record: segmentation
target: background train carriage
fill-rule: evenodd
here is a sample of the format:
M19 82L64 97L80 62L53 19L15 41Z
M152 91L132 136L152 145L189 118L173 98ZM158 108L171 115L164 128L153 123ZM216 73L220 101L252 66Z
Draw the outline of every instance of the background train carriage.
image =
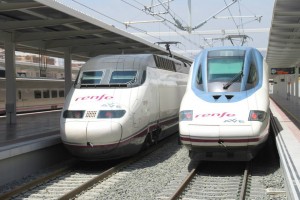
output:
M16 61L16 87L17 89L16 94L17 100L16 109L17 113L29 112L45 110L58 109L62 109L65 98L64 85L64 67L52 64L48 64L41 66L41 63L32 62ZM5 115L6 88L4 60L0 58L0 115ZM79 66L75 66L77 67L72 67L72 79L75 80L79 70Z
M17 92L16 95L17 100L16 105L16 109L17 113L38 111L45 110L57 109L61 109L65 98L64 89L64 80L54 79L37 79L21 78L17 78L16 81ZM6 82L4 78L0 78L0 114L3 115L5 114L5 110L6 92L5 94L6 86Z

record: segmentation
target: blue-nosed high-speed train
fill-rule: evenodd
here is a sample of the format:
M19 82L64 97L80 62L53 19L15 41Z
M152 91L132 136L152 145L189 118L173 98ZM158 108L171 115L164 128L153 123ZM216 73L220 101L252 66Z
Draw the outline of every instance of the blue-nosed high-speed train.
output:
M186 88L190 66L182 62L166 56L147 54L138 54L134 55L120 55L98 56L89 60L81 69L75 82L68 95L62 112L60 126L62 140L66 148L76 157L83 160L101 160L114 159L129 156L134 154L144 147L156 142L169 134L178 131L178 116L180 104Z
M254 48L248 47L217 47L203 50L196 58L191 67L187 89L180 106L180 120L179 124L180 140L189 150L190 157L205 160L223 160L234 161L238 160L242 161L251 160L267 140L269 133L269 121L270 115L268 89L268 69L267 65L259 51Z

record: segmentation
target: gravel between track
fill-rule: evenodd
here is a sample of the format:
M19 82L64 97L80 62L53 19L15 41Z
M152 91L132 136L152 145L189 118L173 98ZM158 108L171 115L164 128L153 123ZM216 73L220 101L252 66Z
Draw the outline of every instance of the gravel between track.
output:
M176 138L155 152L147 156L141 160L129 166L83 194L77 197L79 199L143 199L162 199L165 193L172 182L178 182L178 178L183 174L185 174L191 164L191 160L189 159L188 152L186 148L177 144ZM283 200L287 199L285 192L284 179L278 161L271 156L277 150L271 149L272 154L268 153L263 154L254 160L252 175L252 186L256 185L257 187L253 189L247 199L270 199ZM0 191L5 191L12 187L13 187L27 181L39 175L30 176L1 187Z
M187 149L182 146L179 146L176 141L172 141L157 151L128 167L123 170L111 178L98 185L83 195L78 197L78 199L90 199L92 198L99 199L155 199L157 194L174 178L176 174L187 168L190 162ZM102 187L102 189L98 188Z
M192 162L189 158L187 149L182 146L179 146L176 141L174 141L169 143L157 151L118 173L95 187L81 196L77 199L161 199L162 195L170 183L177 180L179 175L185 173ZM269 153L264 153L256 159L255 158L252 179L252 186L257 185L256 189L252 190L246 199L277 199L275 200L287 199L284 186L284 180L278 161L268 154ZM273 153L277 150L272 149ZM270 159L266 159L267 156Z

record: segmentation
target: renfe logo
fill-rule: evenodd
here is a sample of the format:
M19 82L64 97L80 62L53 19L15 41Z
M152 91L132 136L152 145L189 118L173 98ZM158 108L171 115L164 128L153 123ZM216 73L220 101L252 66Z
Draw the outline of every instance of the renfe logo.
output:
M195 118L204 117L202 118L207 117L216 117L220 118L225 117L234 117L235 115L236 114L232 114L225 112L221 113L214 113L200 114L195 115Z
M113 99L113 96L109 96L104 94L100 96L90 96L78 97L74 100L77 101L93 100L97 101L104 100L108 100Z

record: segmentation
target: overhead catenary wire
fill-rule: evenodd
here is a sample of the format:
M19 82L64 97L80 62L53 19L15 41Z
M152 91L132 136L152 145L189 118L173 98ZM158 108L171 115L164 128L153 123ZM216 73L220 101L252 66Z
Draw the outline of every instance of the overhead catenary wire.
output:
M85 8L90 10L109 19L119 24L125 25L124 24L124 23L116 19L105 14L100 12L97 10L95 10L95 9L88 6L76 0L71 0L74 2L80 5L81 6L85 7ZM163 41L162 39L149 34L148 33L147 31L136 27L131 25L126 26L132 29L147 35L158 40ZM181 49L177 47L178 49L182 50L184 49Z
M227 3L226 0L224 0L224 2L228 11L229 12L233 22L234 22L235 25L238 31L239 35L241 34L239 28L239 27L235 21L231 11L230 8L229 8Z
M198 48L203 48L203 46L201 46L201 45L194 42L185 36L180 33L175 29L170 26L165 22L167 22L171 24L176 27L177 26L176 23L175 23L164 17L160 15L156 15L150 14L152 16L157 19L158 18L163 20L165 20L159 23L162 23L169 28L178 34L178 36L182 37L183 39L187 41L191 44L192 44ZM144 13L149 15L149 13L145 12L146 11L135 6L132 7L136 9L137 9L142 12L144 12ZM124 0L120 0L123 2L129 5L133 5ZM177 48L181 50L183 49ZM135 0L133 1L137 2ZM144 7L146 6L144 5L143 5Z
M192 45L198 49L203 49L206 42L210 47L214 42L210 45L203 35L202 39L204 43L204 45L202 45L200 40L191 39L193 34L192 34L187 37L183 32L178 30L184 30L190 33L197 28L202 27L203 23L193 28L191 26L191 22L189 25L179 16L171 9L170 2L175 0L156 0L156 4L154 6L154 0L150 1L153 3L149 6L146 5L140 1L136 0L119 0L122 2L139 11L151 16L157 20L151 20L155 23L163 24L163 25L171 30L181 38L182 38L180 47L177 45L173 47L187 53L186 47L189 46L188 44ZM134 30L140 33L144 34L157 41L168 42L160 36L153 35L146 30L131 22L129 23L123 22L111 16L109 16L95 9L88 6L84 3L82 3L78 0L71 0L74 2L86 8L91 10L96 13L116 22L116 23L124 25L126 28ZM209 18L210 19L227 9L230 14L232 20L240 36L244 31L244 25L246 22L243 23L242 17L240 17L240 24L238 24L233 15L229 7L235 3L238 2L239 15L241 16L241 7L240 0L231 0L232 2L228 3L224 0L226 6ZM187 42L187 46L185 44L182 40ZM157 10L159 12L153 12ZM208 22L206 20L204 24ZM178 19L180 19L180 23Z
M122 22L101 12L82 3L76 0L71 0L74 2L80 5L81 6L85 7L85 8L90 10L111 20L119 24L125 25L124 24L124 22ZM128 24L127 26L126 24L126 28L130 28L137 31L149 36L159 41L168 42L160 38L156 37L148 33L147 31L132 25ZM134 7L135 9L142 10L137 7L132 5L127 2L128 1L120 0L127 4ZM186 50L182 49L178 46L176 46L176 48L182 51L186 52ZM193 41L188 41L191 42Z

